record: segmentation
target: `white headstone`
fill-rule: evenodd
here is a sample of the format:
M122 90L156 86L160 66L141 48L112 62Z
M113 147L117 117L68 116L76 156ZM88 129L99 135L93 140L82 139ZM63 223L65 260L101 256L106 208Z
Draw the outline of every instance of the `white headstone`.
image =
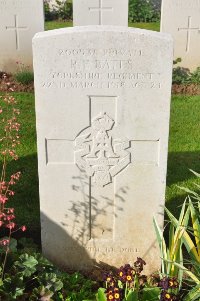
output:
M73 0L73 26L98 25L109 25L128 26L128 4L129 0Z
M200 46L200 0L163 0L162 3L161 31L164 32L169 33L173 36L174 40L174 60L180 57L183 61L178 65L188 68L192 70L200 66L200 56L199 52Z
M86 27L77 27L36 34L33 41L36 103L40 194L43 252L52 260L61 265L76 268L88 268L94 260L117 266L127 263L133 263L137 256L143 257L148 263L149 271L154 271L159 267L160 259L152 222L154 214L162 226L163 220L163 208L165 197L170 101L172 62L172 41L169 35L126 27L106 26L90 26Z
M44 19L43 4L43 0L0 0L0 71L11 72L16 71L17 66L16 62L22 63L26 66L32 66L32 39L35 34L36 33L44 30Z

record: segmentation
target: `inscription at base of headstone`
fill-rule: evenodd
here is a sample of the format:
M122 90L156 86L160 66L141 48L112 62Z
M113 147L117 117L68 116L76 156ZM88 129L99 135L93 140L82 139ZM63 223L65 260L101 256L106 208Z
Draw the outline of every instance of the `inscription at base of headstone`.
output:
M163 0L162 3L161 29L161 32L165 32L169 33L173 36L174 40L174 59L181 58L182 62L178 65L193 70L200 66L200 57L198 49L200 48L200 0Z
M128 26L128 4L129 0L73 0L73 26L98 25L111 25L124 26Z
M19 66L18 62L24 64L24 68L28 67L32 68L32 39L35 34L36 33L44 30L43 0L0 0L0 66L0 71L11 72L16 71Z
M133 263L137 256L143 257L148 263L147 273L154 271L160 267L160 257L152 222L154 215L162 226L163 220L163 208L165 196L170 105L172 61L172 41L169 35L123 27L109 26L88 26L71 28L36 34L33 42L35 81L39 171L42 236L42 246L44 254L59 265L74 268L90 268L95 262L118 266L127 263Z

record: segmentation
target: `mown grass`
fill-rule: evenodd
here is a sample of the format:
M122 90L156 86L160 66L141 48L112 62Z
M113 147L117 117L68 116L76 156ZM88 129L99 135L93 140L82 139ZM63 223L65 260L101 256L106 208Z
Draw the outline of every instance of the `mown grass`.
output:
M156 22L151 22L153 23L129 23L129 26L132 27L144 29L149 30L156 31L160 31L160 23Z
M55 21L46 21L45 24L45 30L50 30L62 28L69 27L73 26L73 22ZM131 27L134 27L144 29L156 31L159 31L160 29L160 24L155 22L153 23L129 23L130 28Z
M73 26L73 23L69 21L59 21L55 20L57 21L46 21L45 24L45 30L50 30L62 28L69 27Z
M193 187L193 183L197 181L196 177L189 171L190 167L200 173L200 120L199 116L200 108L200 96L172 96L171 112L170 131L169 152L167 182L166 199L167 207L177 215L180 210L179 206L184 202L185 193L178 188L178 186ZM13 161L8 164L9 174L20 170L22 173L22 177L16 188L16 194L11 204L16 208L16 213L18 224L26 224L30 230L31 236L38 237L40 232L39 209L38 175L37 166L37 156L36 139L35 120L34 97L33 93L14 93L18 102L21 113L19 118L21 125L21 144L18 149L20 159L17 161Z
M171 110L170 133L169 146L168 169L167 180L166 203L168 208L177 215L180 211L180 206L186 196L185 192L178 187L179 186L187 187L192 189L196 189L194 183L200 182L192 173L189 169L192 169L200 173L200 118L199 114L200 110L200 96L174 96L172 103Z

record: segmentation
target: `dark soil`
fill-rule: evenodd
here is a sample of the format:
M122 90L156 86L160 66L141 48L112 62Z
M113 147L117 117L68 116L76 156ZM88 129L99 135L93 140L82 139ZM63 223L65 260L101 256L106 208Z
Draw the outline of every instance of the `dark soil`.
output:
M27 84L29 85L24 85L16 81L13 75L0 72L0 92L6 92L14 90L16 92L34 92L34 85L33 83ZM196 84L190 84L186 85L180 84L173 84L172 87L172 94L176 94L195 95L200 95L200 85Z
M180 84L181 85L177 84L173 84L172 89L172 94L178 94L195 95L200 95L200 85L196 84L190 84L186 85Z
M16 81L13 75L0 72L0 92L6 92L10 91L21 92L34 92L34 87L33 83L27 84L29 85L24 85Z

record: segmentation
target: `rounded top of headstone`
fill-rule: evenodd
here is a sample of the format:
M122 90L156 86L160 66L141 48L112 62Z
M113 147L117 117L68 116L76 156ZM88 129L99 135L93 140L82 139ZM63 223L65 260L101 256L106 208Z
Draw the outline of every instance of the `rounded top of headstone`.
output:
M79 26L64 28L46 31L44 32L40 32L35 35L33 39L37 39L51 37L68 34L75 33L82 33L95 32L99 33L104 32L123 33L127 33L146 36L149 36L157 38L164 39L169 41L173 41L172 37L170 34L153 31L142 29L129 27L119 26L102 25L98 25L92 26L94 25L91 25L87 26Z

